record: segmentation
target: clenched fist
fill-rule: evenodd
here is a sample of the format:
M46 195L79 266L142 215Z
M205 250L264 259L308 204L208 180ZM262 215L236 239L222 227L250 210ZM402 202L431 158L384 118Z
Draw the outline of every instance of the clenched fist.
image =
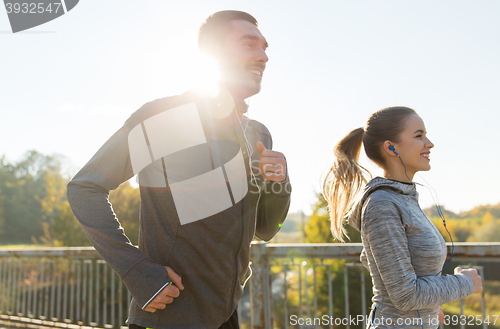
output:
M260 141L256 143L256 148L260 155L259 160L259 167L261 175L263 176L265 180L270 181L281 182L285 180L287 175L286 168L286 159L282 153L271 150L266 149L264 145Z
M468 276L472 281L474 285L474 293L478 293L482 291L483 289L481 278L478 274L477 270L472 268L466 269L465 270L457 266L454 270L454 274L462 274Z

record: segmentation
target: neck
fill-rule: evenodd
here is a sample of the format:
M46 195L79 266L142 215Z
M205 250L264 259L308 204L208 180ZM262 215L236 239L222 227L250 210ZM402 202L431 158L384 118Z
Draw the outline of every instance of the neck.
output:
M235 99L236 112L240 119L242 118L243 114L247 112L248 108L248 106L243 100L237 103Z
M244 98L240 95L239 94L235 88L230 88L232 87L231 85L226 83L222 83L219 87L225 89L231 95L238 117L241 119L244 113L246 113L248 109L248 106Z
M236 112L239 118L241 119L244 113L246 113L248 109L248 106L244 99L241 99L243 98L237 96L230 92L234 102Z
M413 181L414 175L415 173L407 171L405 176L405 170L403 166L399 162L399 166L391 166L388 168L384 168L384 177L387 179L398 181L406 183L412 183Z

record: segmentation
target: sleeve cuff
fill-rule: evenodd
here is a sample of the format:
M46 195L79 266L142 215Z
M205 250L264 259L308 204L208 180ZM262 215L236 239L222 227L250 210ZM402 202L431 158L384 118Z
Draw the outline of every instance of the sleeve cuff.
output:
M280 196L290 196L291 194L292 187L289 178L287 173L286 179L280 182L270 181L266 181L266 184L270 185L270 187L266 187L266 191L271 191L273 195ZM277 184L278 187L274 187L273 184Z
M470 295L474 293L474 285L471 279L467 276L463 274L455 274L461 283L462 283L468 286L469 288L469 290L465 296L464 294L464 297Z
M145 259L144 261L138 263L124 275L122 279L138 306L143 308L147 306L151 301L164 287L172 282L168 275L167 271L165 267L154 263L149 259Z
M163 286L148 300L144 306L142 306L143 311L154 299L160 292L170 284L173 282L170 282L172 281L168 282Z

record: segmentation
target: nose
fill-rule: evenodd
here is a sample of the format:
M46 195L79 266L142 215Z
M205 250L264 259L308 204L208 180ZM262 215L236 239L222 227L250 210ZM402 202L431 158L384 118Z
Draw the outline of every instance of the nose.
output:
M426 144L427 148L431 149L432 147L433 149L434 145L431 140L427 139L427 143Z
M267 63L269 59L266 53L265 49L261 48L260 47L257 56L257 61L263 63Z

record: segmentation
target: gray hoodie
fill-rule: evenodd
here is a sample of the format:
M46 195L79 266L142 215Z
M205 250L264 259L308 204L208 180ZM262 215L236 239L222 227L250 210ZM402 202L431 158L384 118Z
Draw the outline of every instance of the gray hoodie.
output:
M349 224L361 232L362 240L364 247L360 258L362 263L371 273L373 285L371 328L438 328L439 323L437 319L440 305L457 300L473 293L474 287L471 279L464 275L437 275L441 270L446 259L447 251L445 242L438 230L422 211L418 203L418 194L414 184L408 184L377 177L367 184L360 199L354 207L349 217Z
M180 95L159 99L146 104L133 114L123 127L116 132L68 184L68 200L75 215L92 244L123 281L133 297L128 323L159 329L216 329L230 317L236 308L243 291L241 284L248 269L250 244L255 235L264 240L269 240L277 233L288 211L291 190L288 178L282 183L265 182L257 171L253 180L251 172L259 162L259 153L254 149L249 160L246 142L255 147L256 141L261 141L267 149L272 149L271 135L265 126L255 120L238 122L231 103L228 112L220 98L210 99L192 91ZM140 165L145 166L138 174L141 196L139 249L132 245L126 236L108 201L108 193L133 176ZM164 266L168 266L181 276L185 288L175 300L164 309L151 313L144 310L159 292L171 281ZM232 113L226 117L220 113Z

